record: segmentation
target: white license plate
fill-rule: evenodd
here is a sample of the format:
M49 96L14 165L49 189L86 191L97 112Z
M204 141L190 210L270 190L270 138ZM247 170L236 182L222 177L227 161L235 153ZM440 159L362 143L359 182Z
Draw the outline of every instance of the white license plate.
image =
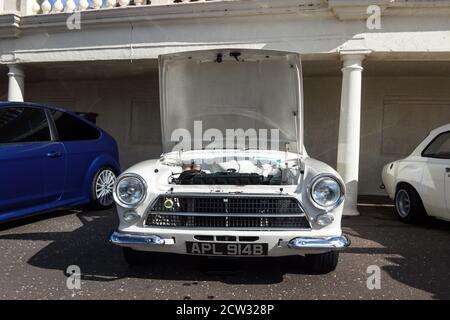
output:
M188 254L209 255L221 255L225 256L229 255L238 256L262 256L267 255L268 249L268 244L254 243L221 243L199 242L186 242L186 249Z

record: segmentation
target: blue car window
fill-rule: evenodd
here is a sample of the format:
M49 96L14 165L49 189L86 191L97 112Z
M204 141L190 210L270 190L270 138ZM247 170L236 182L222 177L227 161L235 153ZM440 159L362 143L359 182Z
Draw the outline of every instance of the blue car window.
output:
M50 130L46 115L44 110L38 108L24 107L8 107L4 108L0 108L0 143L13 143L36 142L42 142L51 140Z
M71 141L92 140L97 140L100 136L100 132L94 127L69 114L58 111L50 111L55 124L58 134L58 139L61 141Z

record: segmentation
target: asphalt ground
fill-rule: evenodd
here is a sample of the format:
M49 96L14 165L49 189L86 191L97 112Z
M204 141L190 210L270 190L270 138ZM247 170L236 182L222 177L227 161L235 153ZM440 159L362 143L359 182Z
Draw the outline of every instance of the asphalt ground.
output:
M432 219L423 226L408 225L398 221L391 206L359 206L360 216L343 218L343 229L352 241L351 247L340 255L340 260L337 270L326 275L312 274L305 266L303 256L242 260L205 259L189 256L166 256L145 267L129 268L123 259L121 249L107 242L108 235L116 227L118 220L114 209L102 211L58 211L0 225L0 299L241 299L450 299L450 223ZM68 267L72 265L79 266L81 273L80 289L68 289ZM375 278L379 269L381 277Z

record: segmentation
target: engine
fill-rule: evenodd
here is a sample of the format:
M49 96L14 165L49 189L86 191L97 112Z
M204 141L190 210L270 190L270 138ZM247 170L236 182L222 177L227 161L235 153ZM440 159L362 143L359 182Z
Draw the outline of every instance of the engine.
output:
M272 179L272 176L266 177L256 173L240 173L230 170L223 172L210 173L199 171L188 170L181 173L178 178L173 181L177 184L186 185L254 185L269 184Z
M295 184L298 176L296 170L281 167L277 165L251 165L247 162L243 161L234 161L226 163L216 163L202 166L196 162L192 162L188 164L184 164L180 173L173 173L170 179L170 183L180 185L272 185Z

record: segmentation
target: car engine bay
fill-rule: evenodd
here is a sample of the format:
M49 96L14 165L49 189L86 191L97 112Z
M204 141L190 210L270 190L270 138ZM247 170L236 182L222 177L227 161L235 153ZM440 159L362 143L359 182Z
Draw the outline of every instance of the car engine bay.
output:
M169 178L169 184L184 185L292 185L298 183L300 172L299 161L298 159L283 161L279 159L265 159L251 158L241 159L237 158L224 160L219 158L213 159L192 159L189 161L185 161L180 165L175 166L177 170L174 170Z

